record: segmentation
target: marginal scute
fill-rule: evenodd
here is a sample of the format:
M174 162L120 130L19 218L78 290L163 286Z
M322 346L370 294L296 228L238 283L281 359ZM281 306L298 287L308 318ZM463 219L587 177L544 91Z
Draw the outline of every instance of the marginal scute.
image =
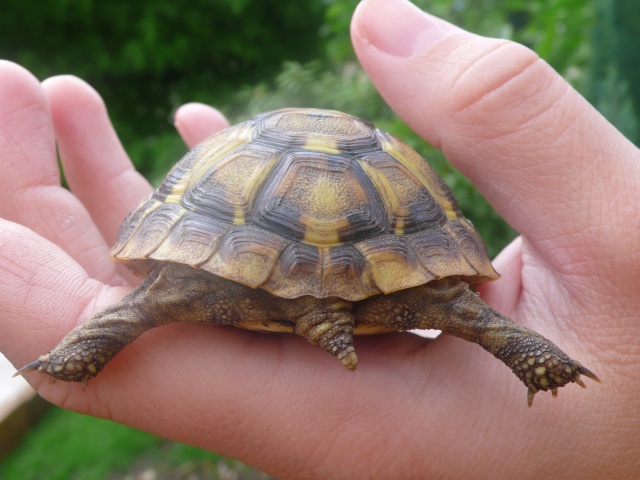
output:
M133 233L139 226L141 222L148 214L148 213L162 204L162 202L158 201L153 198L153 192L142 199L134 209L126 216L121 225L115 242L110 251L111 255L115 258L122 249L129 241Z
M345 244L325 250L323 265L323 297L335 296L354 301L374 295L381 292L377 287L368 268L365 260L360 252L352 244Z
M288 240L278 235L250 226L240 226L232 229L223 237L215 254L199 266L203 269L219 276L256 288L262 285L268 278Z
M111 254L141 275L150 271L156 262L180 262L287 299L301 296L338 297L352 301L422 285L436 278L459 276L473 284L497 278L479 234L461 212L450 190L434 169L406 144L362 120L339 112L309 109L287 109L261 115L216 134L195 147L171 170L164 182L125 219Z
M169 233L162 242L148 257L160 261L169 261L182 263L193 266L197 266L209 259L216 251L223 236L230 227L222 223L211 222L210 217L194 212L189 212L177 221Z
M500 278L490 261L486 246L482 239L469 220L463 217L457 221L448 223L449 232L456 240L460 248L461 253L478 274L488 280Z
M385 294L399 290L425 284L434 279L435 275L427 270L420 264L415 250L406 243L405 237L388 235L367 241L360 242L355 246L362 254L368 265L368 269L378 289Z
M297 242L292 242L283 251L270 277L261 287L274 295L285 298L294 298L305 295L309 295L321 298L336 296L349 300L359 300L382 292L377 287L366 267L366 262L359 251L352 245L346 245L330 248L321 248Z
M322 296L323 258L324 253L318 247L298 242L291 242L284 249L271 275L262 287L272 293L284 298L295 298L305 295ZM305 278L304 283L299 279Z
M430 272L437 278L443 278L451 275L454 271L456 275L467 276L474 276L480 274L467 261L461 251L456 239L451 236L444 228L437 228L428 230L407 236L406 241L415 251L420 262L425 269Z
M143 218L139 226L132 234L129 240L123 248L117 253L117 258L125 258L137 259L148 258L150 253L158 246L167 235L175 224L187 211L178 205L172 204L159 204L157 207L150 211Z

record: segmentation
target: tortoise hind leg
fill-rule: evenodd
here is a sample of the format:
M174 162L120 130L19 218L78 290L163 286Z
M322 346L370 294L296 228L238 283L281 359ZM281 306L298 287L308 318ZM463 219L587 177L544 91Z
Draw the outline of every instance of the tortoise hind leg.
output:
M56 379L86 383L89 378L97 375L115 355L147 330L176 321L209 323L223 325L231 325L250 319L254 322L268 321L275 317L281 317L283 313L266 298L268 294L188 266L177 264L158 265L136 289L119 302L94 315L91 319L69 332L58 345L49 352L23 367L15 375L21 375L35 369Z
M578 362L569 357L553 343L538 333L517 324L505 316L493 310L474 293L465 282L453 277L431 282L422 286L400 291L384 296L373 297L358 304L354 311L358 323L391 326L398 329L438 329L446 333L478 344L508 366L528 388L528 402L531 406L535 392L551 390L555 397L558 388L573 382L585 387L580 378L581 374L598 381L597 377Z

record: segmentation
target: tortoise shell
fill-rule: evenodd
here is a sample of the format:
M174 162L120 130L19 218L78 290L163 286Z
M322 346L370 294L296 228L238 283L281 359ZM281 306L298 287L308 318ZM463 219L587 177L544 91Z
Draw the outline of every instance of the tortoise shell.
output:
M141 274L147 274L157 262L180 262L286 299L309 295L320 298L337 297L352 301L413 287L448 276L459 276L473 284L498 278L490 262L484 242L469 220L463 216L452 193L436 171L405 143L365 121L340 112L311 109L285 109L259 115L253 119L221 131L199 144L177 163L159 187L136 207L124 221L111 255Z

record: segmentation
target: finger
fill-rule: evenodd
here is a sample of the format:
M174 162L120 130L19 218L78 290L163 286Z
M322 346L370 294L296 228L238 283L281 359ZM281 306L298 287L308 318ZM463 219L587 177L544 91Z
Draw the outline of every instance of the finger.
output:
M361 63L391 107L429 142L442 149L448 159L469 177L510 224L523 234L556 271L575 277L620 271L623 263L640 264L640 252L636 247L640 239L639 202L640 155L637 150L616 131L546 64L526 48L507 41L478 37L455 28L422 12L406 0L370 0L359 4L352 26L353 43ZM636 276L639 268L627 268L623 275Z
M128 212L147 194L151 191L151 186L134 168L122 146L112 126L105 105L98 93L82 80L72 76L58 76L43 81L43 87L49 99L58 147L66 179L73 193L85 206L101 232L107 244L112 245L115 240L120 224Z
M0 218L0 275L2 279L0 286L0 350L16 365L21 365L47 351L82 319L86 319L93 310L114 302L127 291L127 287L105 288L101 282L91 279L85 270L59 247L24 226ZM98 294L104 291L99 301L94 301Z
M90 275L105 281L119 282L113 263L109 260L107 247L84 207L71 193L61 187L51 117L47 100L38 81L28 72L14 63L0 61L0 161L3 173L0 177L0 216L27 226L64 249L67 253L82 265Z
M174 123L176 128L187 145L191 148L211 135L222 129L227 127L228 123L224 116L217 110L209 106L198 103L190 103L184 105L177 110Z

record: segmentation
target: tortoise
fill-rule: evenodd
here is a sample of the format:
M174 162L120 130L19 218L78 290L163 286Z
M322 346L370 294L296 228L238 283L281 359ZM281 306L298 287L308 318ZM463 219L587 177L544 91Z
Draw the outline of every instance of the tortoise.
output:
M71 331L54 349L21 369L17 374L38 370L60 380L82 382L83 388L122 349L148 329L176 321L229 325L264 332L288 332L298 334L337 358L349 370L355 371L358 361L352 336L415 329L435 329L477 343L506 364L527 387L529 406L536 392L551 390L556 397L558 388L572 381L584 387L580 374L598 381L597 376L538 333L517 324L484 303L473 290L476 285L498 278L479 233L463 215L447 184L421 156L397 138L356 117L336 111L313 109L284 109L263 114L215 134L192 149L172 168L165 180L124 219L111 255L145 278L133 292Z

